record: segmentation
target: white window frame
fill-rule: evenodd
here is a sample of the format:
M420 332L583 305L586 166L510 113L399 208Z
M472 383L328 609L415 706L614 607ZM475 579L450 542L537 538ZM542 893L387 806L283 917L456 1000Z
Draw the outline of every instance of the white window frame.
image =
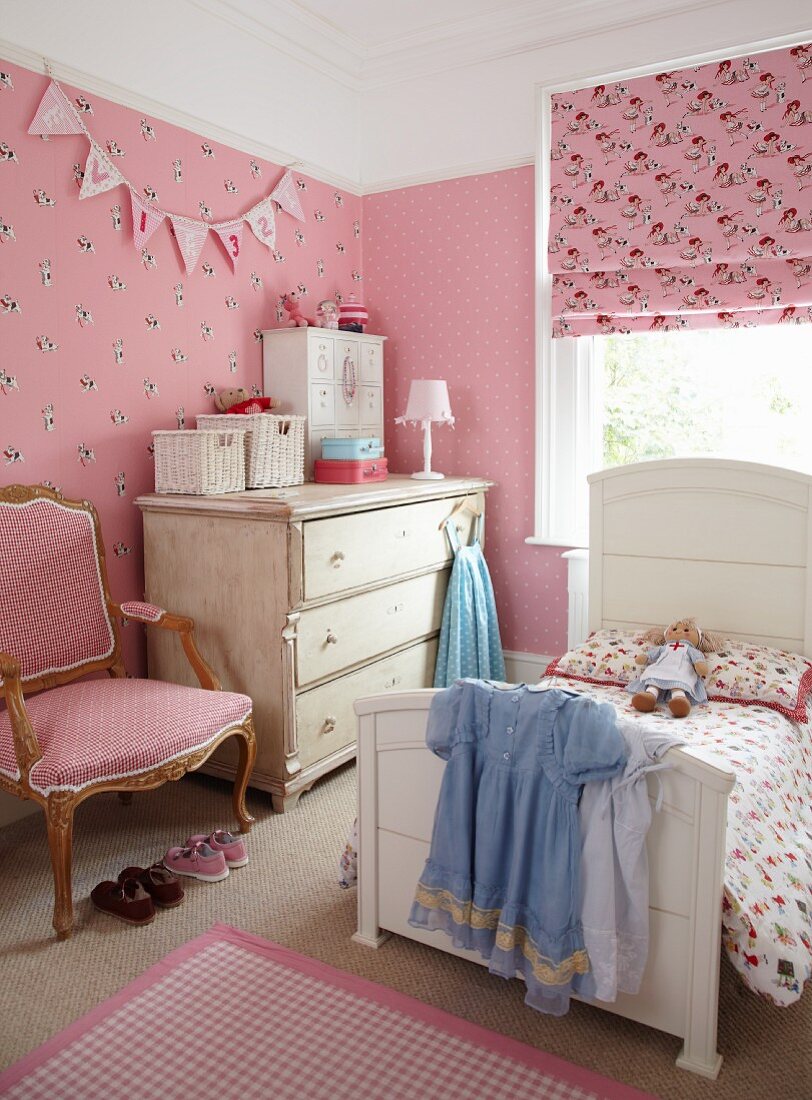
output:
M536 83L536 204L536 278L535 299L536 321L535 480L534 534L524 540L531 545L577 547L588 547L586 474L600 467L602 450L596 444L595 422L597 403L593 340L584 336L574 340L552 339L552 277L547 270L550 176L551 95L677 69L712 63L730 57L789 47L808 40L797 33L732 46L723 49L610 73L594 73L552 83Z

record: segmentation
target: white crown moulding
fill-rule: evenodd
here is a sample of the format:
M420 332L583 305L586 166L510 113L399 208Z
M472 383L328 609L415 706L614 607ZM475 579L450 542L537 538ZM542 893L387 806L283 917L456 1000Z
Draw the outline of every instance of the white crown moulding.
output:
M295 165L295 170L304 175L356 195L361 195L360 183L313 162L302 160L297 153L278 149L240 132L211 123L201 118L63 63L56 56L49 56L48 60L54 77L58 80L154 118L187 129L193 133L282 166ZM47 76L43 55L0 38L0 58Z

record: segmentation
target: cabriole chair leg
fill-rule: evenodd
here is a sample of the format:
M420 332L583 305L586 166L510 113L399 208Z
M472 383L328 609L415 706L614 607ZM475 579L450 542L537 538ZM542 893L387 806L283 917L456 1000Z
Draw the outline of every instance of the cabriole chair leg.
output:
M73 923L71 873L73 820L75 805L75 796L70 792L54 792L48 798L46 812L48 838L53 871L55 896L53 923L58 939L63 940L70 936Z

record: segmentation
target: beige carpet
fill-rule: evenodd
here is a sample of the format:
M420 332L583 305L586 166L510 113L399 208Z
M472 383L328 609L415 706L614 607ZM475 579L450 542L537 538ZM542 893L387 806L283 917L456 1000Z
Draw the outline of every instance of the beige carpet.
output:
M810 1100L812 1096L812 990L792 1008L778 1010L747 991L725 959L721 991L719 1047L725 1059L718 1082L709 1082L674 1068L679 1040L577 1003L562 1020L542 1016L523 1005L523 984L491 977L485 969L397 937L376 952L351 943L355 917L355 891L341 891L336 884L336 861L354 812L355 773L350 765L318 783L291 814L273 815L267 797L255 791L249 801L257 822L249 839L251 862L217 885L190 881L186 901L176 910L160 911L153 925L134 929L93 910L87 896L101 878L114 878L124 865L150 862L188 835L231 823L228 787L222 781L196 776L135 797L128 808L111 795L89 799L77 812L74 847L75 932L70 940L58 944L51 933L52 886L43 819L38 813L0 830L0 1065L12 1062L125 984L166 953L218 921L230 923L341 968L392 987L472 1021L669 1100ZM190 1036L167 1036L167 1042L185 1045ZM269 1097L272 1093L272 1069L269 1065ZM215 1024L201 1019L201 1030Z

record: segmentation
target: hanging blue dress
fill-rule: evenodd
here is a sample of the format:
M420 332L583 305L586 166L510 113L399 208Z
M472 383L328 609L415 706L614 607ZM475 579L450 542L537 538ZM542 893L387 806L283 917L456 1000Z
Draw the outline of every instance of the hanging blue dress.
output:
M468 680L435 694L427 725L427 746L446 763L436 810L430 852L416 889L408 924L424 930L444 930L456 947L475 950L489 962L489 971L508 979L521 972L527 984L527 1004L555 1016L567 1012L572 985L588 975L589 963L580 916L580 833L577 807L583 783L610 779L622 773L627 755L613 705L556 689L545 690Z
M462 546L454 523L449 519L444 526L455 555L445 601L434 680L434 688L444 688L463 678L505 680L505 668L492 584L480 543L480 517L476 517L471 545Z

